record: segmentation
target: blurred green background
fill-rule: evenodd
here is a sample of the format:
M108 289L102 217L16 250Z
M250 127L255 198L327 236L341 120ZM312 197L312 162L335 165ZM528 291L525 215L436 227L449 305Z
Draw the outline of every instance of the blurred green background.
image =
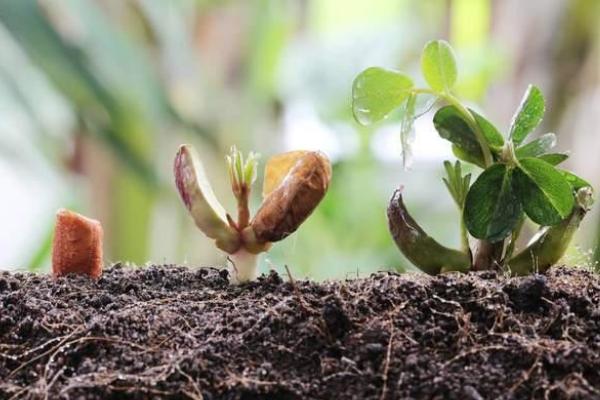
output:
M409 208L426 229L446 245L458 245L458 214L441 181L443 159L452 157L448 145L436 136L429 113L417 120L411 168L403 169L397 118L368 129L358 126L351 117L350 96L352 80L359 71L373 65L399 69L419 77L419 53L425 42L436 37L450 40L459 58L459 95L505 130L528 82L540 86L547 98L547 114L539 134L550 131L558 133L559 149L573 151L567 166L600 188L600 2L595 0L412 0L214 0L4 0L0 2L0 215L0 269L48 270L55 210L66 206L101 221L105 230L105 261L127 260L136 263L183 263L193 266L223 264L224 258L195 227L177 197L172 178L172 160L179 143L192 143L199 149L218 197L232 211L223 155L231 145L261 153L263 162L275 152L303 148L324 150L334 162L334 181L324 202L299 231L264 255L261 268L282 270L287 264L297 277L342 278L387 269L411 269L388 236L385 209L393 189L403 183ZM598 247L600 214L596 211L586 219L567 262L590 264ZM255 209L260 200L256 189Z

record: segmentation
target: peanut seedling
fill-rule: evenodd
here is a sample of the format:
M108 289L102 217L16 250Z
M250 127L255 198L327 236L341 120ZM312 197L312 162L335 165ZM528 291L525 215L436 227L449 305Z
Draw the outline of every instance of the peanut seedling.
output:
M400 133L404 155L410 152L407 147L417 113L417 96L432 95L435 101L443 104L434 115L433 123L440 136L451 142L454 155L459 159L454 165L446 160L444 164L447 175L444 182L461 213L461 250L450 249L441 245L428 235L409 214L403 202L401 190L395 192L388 209L389 227L395 242L408 259L425 272L432 274L453 270L460 271L506 268L513 274L520 275L545 270L558 261L565 252L572 237L592 203L592 189L589 183L569 172L556 167L569 156L551 151L557 141L554 133L548 133L526 143L525 139L541 122L545 109L545 100L540 90L534 86L529 86L512 120L508 134L504 137L493 124L481 115L465 106L453 93L458 74L453 50L446 41L430 41L424 48L421 60L422 73L429 87L417 88L410 77L402 73L377 67L368 68L358 75L353 84L353 112L356 120L363 125L369 125L385 118L396 109L402 110ZM540 231L524 250L514 256L515 245L526 217L540 226ZM484 170L471 185L471 174L462 175L461 161L480 167Z
M295 231L309 216L324 196L328 188L331 177L331 165L326 156L320 152L306 151L294 151L274 156L266 163L263 190L263 203L252 219L249 208L249 198L252 187L257 177L257 156L251 152L246 159L234 146L226 159L232 192L237 202L237 220L227 213L216 197L207 178L198 155L190 145L182 145L175 158L174 169L176 185L183 202L200 230L208 237L214 240L217 247L229 255L232 265L232 274L233 282L240 283L255 279L257 271L257 255L268 250L273 242L280 241Z

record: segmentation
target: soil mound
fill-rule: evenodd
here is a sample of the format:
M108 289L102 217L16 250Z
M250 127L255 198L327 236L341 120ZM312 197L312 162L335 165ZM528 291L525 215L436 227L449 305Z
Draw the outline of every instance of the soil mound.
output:
M600 399L600 277L580 268L553 268L547 275L510 279L491 272L433 277L379 273L365 279L319 283L290 280L273 273L245 286L229 286L226 272L208 268L195 270L174 266L155 266L132 270L115 264L97 282L76 275L57 279L21 273L0 273L0 398L95 399L189 398L194 399L526 399Z

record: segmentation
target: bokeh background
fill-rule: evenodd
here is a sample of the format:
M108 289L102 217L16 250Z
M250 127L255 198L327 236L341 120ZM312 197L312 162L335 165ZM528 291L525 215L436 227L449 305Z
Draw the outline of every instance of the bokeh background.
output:
M193 266L223 264L224 259L193 225L176 195L171 173L173 156L180 142L192 143L199 149L219 199L231 210L233 205L225 171L224 154L232 144L261 153L263 161L276 152L301 148L325 150L334 162L334 181L325 201L299 231L264 256L261 268L282 270L287 264L297 277L342 278L387 269L411 269L388 236L385 209L394 187L404 184L408 206L425 228L446 245L458 245L458 214L441 181L443 159L453 159L448 145L433 130L430 112L417 120L411 168L403 169L397 117L370 128L361 127L351 118L351 81L362 69L374 65L395 68L419 77L419 53L425 42L438 37L450 40L460 61L458 95L505 130L528 82L540 86L547 98L547 116L537 133L557 132L560 149L573 152L567 166L600 188L600 0L247 0L231 1L187 0L2 0L0 6L0 269L48 270L55 210L65 206L100 220L105 228L105 261L127 260L136 264L174 262ZM591 265L599 258L600 213L588 215L566 261Z

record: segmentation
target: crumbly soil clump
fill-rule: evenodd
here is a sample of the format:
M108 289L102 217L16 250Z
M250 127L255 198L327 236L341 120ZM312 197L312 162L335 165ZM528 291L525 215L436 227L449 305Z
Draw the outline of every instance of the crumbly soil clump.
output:
M175 266L154 266L133 270L115 264L97 282L78 275L59 278L18 273L0 273L0 399L151 399L498 399L600 399L600 277L580 268L553 268L547 275L510 279L493 272L428 277L423 275L380 273L364 279L327 282L293 281L273 273L245 286L229 286L227 272L206 268L194 270Z

